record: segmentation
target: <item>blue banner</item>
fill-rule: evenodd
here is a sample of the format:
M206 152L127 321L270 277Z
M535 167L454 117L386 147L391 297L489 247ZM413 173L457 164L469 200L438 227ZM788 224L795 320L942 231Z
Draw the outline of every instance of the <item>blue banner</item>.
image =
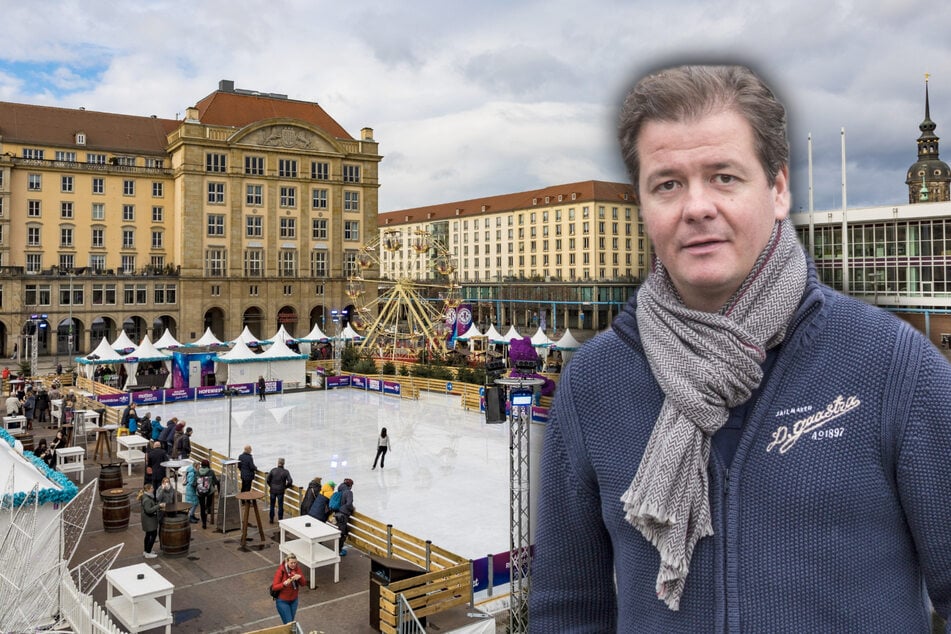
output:
M132 393L133 403L134 401L137 405L144 404L163 404L163 394L164 390L142 390Z
M165 402L168 403L194 399L195 395L195 388L175 388L165 390Z
M401 384L397 382L393 381L389 381L383 380L383 391L385 394L396 395L401 395Z
M130 394L126 393L122 393L120 394L102 394L98 396L97 400L104 405L115 407L123 407L129 404L131 400Z

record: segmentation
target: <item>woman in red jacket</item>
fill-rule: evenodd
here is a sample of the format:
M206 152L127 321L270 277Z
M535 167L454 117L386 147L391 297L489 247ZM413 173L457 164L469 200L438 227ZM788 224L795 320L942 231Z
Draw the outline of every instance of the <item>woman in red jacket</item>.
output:
M275 573L272 583L272 590L279 591L276 601L276 607L284 625L295 620L299 597L299 588L306 585L307 581L303 575L296 556L289 553Z

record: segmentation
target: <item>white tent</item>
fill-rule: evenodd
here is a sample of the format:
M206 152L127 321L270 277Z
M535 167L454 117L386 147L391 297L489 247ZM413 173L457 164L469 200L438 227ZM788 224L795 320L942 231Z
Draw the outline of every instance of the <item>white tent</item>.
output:
M194 346L222 346L226 344L217 338L212 332L210 327L207 327L201 338L187 345Z
M553 349L560 351L563 361L563 366L567 364L574 353L581 345L570 332L570 329L567 329L563 336L556 341L553 346Z
M519 334L513 324L506 333L506 334L502 336L502 343L508 344L514 339L521 339L524 337Z
M468 330L462 335L461 335L456 338L463 341L467 341L470 339L481 338L485 338L488 336L482 333L481 333L475 323L473 322L470 326Z
M266 343L273 343L279 341L286 343L289 341L296 342L297 340L291 336L286 330L283 324L282 324L277 331Z
M111 347L121 354L125 354L125 352L137 348L136 344L131 339L124 330L122 330L116 340L112 342Z
M490 324L490 328L486 331L485 335L489 340L490 343L508 343L498 331L495 327L494 324Z
M318 324L315 324L309 333L298 339L298 341L307 342L324 342L329 341L330 338L321 330Z
M239 336L233 340L228 343L235 344L240 341L249 346L252 345L256 345L261 343L250 331L248 326L245 326L243 330Z
M170 330L166 329L162 336L154 343L155 347L160 350L180 347L183 345L175 339Z
M216 359L216 368L215 372L217 381L229 384L238 383L248 383L256 381L259 376L267 376L268 360L253 351L239 338L235 340L234 346L226 353L219 355Z
M544 332L540 326L539 326L536 332L532 335L531 340L533 347L548 347L552 345L552 341Z
M268 378L288 382L295 382L301 385L305 384L307 355L294 353L284 342L277 340L262 354L258 356L260 360L266 359L268 364L267 374L263 375Z
M339 338L343 340L356 340L364 338L356 332L349 323L348 323L341 333Z
M111 364L118 364L122 362L123 357L112 348L106 338L102 338L94 351L83 357L76 357L74 360L79 364L83 366L83 371L86 377L91 380L94 377L96 365Z
M128 389L130 386L137 385L136 374L139 362L152 362L159 361L163 362L166 372L165 388L171 387L171 366L172 360L169 354L159 351L151 341L147 334L137 348L124 357L123 361L126 371L128 377L124 389Z

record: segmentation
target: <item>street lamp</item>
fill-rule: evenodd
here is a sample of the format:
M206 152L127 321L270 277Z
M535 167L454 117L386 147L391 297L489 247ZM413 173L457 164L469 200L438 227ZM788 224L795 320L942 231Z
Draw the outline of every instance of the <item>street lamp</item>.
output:
M69 276L69 294L70 298L69 305L69 316L68 339L68 362L72 358L73 352L74 329L73 318L73 310L74 294L73 289L74 271L70 269Z
M222 394L228 397L228 433L227 456L230 460L232 448L232 429L233 425L232 414L232 407L233 397L235 390L226 386Z

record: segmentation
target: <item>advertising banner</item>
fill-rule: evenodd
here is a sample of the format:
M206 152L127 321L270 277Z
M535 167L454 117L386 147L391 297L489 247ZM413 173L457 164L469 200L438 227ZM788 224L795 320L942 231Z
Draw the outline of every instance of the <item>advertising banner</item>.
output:
M326 385L327 389L331 389L341 387L350 387L350 375L344 376L326 376Z
M367 377L359 375L353 375L351 378L351 387L359 389L366 389L367 383Z
M367 384L367 389L370 391L381 392L383 387L383 383L380 379L372 378L368 377Z
M103 394L99 395L97 400L102 404L113 407L124 407L130 403L130 394L126 393L119 394Z
M224 389L224 386L203 386L195 388L197 400L221 397Z
M166 403L176 402L186 400L192 400L195 396L195 392L194 388L176 388L174 389L169 389L165 390L164 398Z
M227 387L235 391L235 394L244 396L255 394L256 385L253 383L241 383L239 384L228 384ZM265 393L272 391L265 387Z
M163 390L140 390L142 391L137 391L132 394L133 401L138 405L143 404L163 404Z
M397 382L393 381L389 381L383 380L383 390L384 394L395 395L399 396L401 393L401 384Z

